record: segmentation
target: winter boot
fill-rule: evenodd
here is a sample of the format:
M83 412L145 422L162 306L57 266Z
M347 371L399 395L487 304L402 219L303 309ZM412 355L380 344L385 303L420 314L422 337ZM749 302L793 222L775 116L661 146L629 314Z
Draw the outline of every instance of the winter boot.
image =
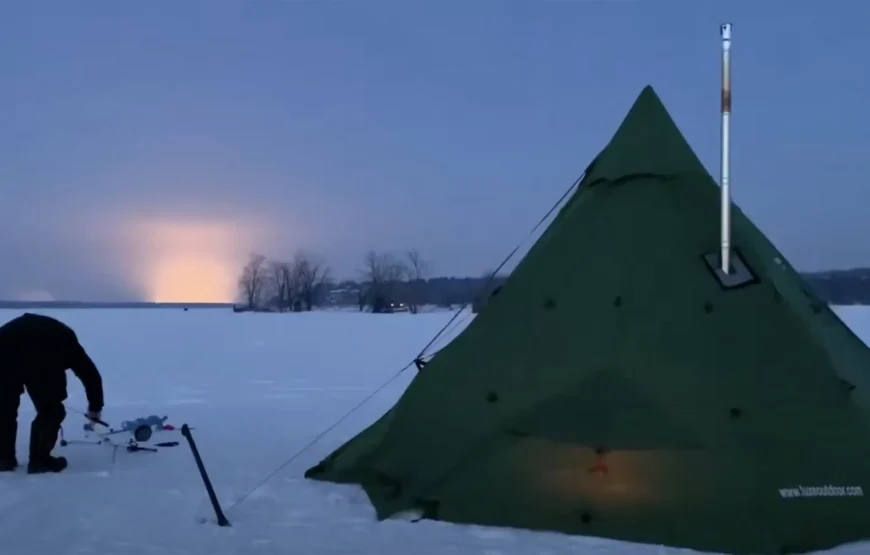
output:
M64 470L69 465L65 457L47 456L29 460L27 471L29 474L58 473Z
M50 454L57 441L60 425L57 410L62 415L63 407L61 403L60 409L54 409L50 406L37 411L37 415L31 426L29 461L27 470L29 474L55 473L60 472L67 467L67 460L63 457L55 457Z
M18 468L18 463L17 459L14 455L10 457L0 457L0 472L9 472L13 471Z

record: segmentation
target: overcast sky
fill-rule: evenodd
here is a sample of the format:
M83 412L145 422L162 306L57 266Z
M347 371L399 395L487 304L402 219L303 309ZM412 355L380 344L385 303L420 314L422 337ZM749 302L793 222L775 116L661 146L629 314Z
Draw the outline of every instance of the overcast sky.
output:
M870 265L870 99L870 34L866 31L870 5L864 2L772 1L601 1L367 0L57 1L22 0L0 4L0 298L227 300L244 257L252 250L283 259L300 247L327 257L337 277L354 276L367 249L421 249L438 274L479 274L500 261L605 145L645 84L652 84L710 172L718 177L720 22L734 23L734 99L732 181L735 199L800 269Z

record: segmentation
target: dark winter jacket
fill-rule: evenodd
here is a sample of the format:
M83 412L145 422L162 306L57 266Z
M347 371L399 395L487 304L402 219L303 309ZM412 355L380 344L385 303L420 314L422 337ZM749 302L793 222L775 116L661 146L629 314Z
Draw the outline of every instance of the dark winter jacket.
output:
M84 387L88 402L88 410L98 412L102 410L104 405L103 387L101 375L91 359L79 342L75 332L65 324L48 316L26 313L0 326L0 371L6 379L13 378L22 384L27 383L29 377L38 375L50 380L53 375L63 378L64 398L66 393L64 372L68 369L72 370Z

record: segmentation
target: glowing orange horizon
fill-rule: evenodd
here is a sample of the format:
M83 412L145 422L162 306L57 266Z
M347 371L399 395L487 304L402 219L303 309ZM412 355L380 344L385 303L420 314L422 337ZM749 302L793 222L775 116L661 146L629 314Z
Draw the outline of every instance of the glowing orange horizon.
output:
M217 257L196 256L196 257L172 256L156 261L148 283L150 299L153 302L231 302L236 298L236 277L240 269L237 265Z
M232 302L238 297L238 277L249 253L258 250L263 238L263 228L259 225L243 225L226 222L138 220L124 223L122 241L127 247L127 256L134 278L151 302Z

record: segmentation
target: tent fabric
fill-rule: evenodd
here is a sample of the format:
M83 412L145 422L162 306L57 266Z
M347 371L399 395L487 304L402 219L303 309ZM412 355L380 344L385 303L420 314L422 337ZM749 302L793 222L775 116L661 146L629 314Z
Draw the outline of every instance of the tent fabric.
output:
M724 288L704 257L719 250L719 188L693 152L651 87L645 87L609 144L592 162L578 189L482 313L420 372L391 411L306 473L312 479L362 485L381 519L415 507L426 517L450 522L525 528L730 553L800 553L870 538L870 431L868 427L870 350L808 288L783 256L735 205L732 209L732 245L755 279L741 287Z

